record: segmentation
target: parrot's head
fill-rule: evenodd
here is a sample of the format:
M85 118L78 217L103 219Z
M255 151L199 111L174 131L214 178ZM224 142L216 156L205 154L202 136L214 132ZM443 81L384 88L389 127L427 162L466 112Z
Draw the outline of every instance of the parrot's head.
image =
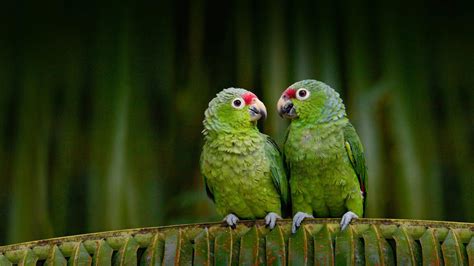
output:
M203 122L205 135L211 131L215 132L224 131L237 131L249 128L256 128L257 121L262 118L265 120L267 113L265 105L258 99L256 95L251 92L244 89L236 88L227 88L218 93L215 98L211 100L207 109L205 112L205 118Z
M336 91L324 83L316 80L304 80L295 83L288 87L282 94L277 104L277 108L279 113L282 117L294 120L298 119L303 121L314 122L324 122L338 119L346 115L344 104Z

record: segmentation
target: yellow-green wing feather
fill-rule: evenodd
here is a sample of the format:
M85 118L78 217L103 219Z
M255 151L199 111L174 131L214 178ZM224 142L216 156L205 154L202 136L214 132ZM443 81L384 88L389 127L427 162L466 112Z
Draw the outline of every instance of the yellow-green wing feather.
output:
M211 187L208 184L207 179L205 175L203 175L203 181L206 191L208 197L214 202L215 202L215 198ZM202 170L203 159L201 154L200 162L201 168Z
M359 138L352 124L348 123L344 129L344 135L346 151L356 174L357 175L361 190L363 192L364 200L364 216L367 202L366 198L367 198L368 183L367 170L364 153L363 147Z

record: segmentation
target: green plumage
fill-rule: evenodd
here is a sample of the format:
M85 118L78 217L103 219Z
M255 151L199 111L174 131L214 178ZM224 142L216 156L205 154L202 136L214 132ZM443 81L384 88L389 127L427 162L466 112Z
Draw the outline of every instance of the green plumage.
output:
M284 152L290 172L290 182L293 213L302 212L319 217L341 217L346 211L351 211L360 217L364 214L367 185L367 176L363 149L356 131L347 119L344 106L337 92L322 82L311 80L305 80L294 84L289 87L298 93L299 88L304 88L310 93L307 99L301 100L296 97L292 100L297 116L292 121L288 129L287 137L284 146Z
M230 88L222 91L210 102L205 114L203 135L206 137L201 156L201 170L209 197L215 202L217 213L222 216L232 213L240 218L247 219L264 218L270 211L282 216L282 210L286 206L288 198L288 186L281 156L277 147L269 137L259 132L255 121L251 121L249 115L249 105L237 110L231 104L234 99L241 97L247 90Z

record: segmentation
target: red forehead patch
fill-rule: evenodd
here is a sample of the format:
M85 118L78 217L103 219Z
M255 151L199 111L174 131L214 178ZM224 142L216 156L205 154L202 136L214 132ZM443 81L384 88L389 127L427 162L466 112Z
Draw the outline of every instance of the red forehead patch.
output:
M247 93L242 94L242 98L244 99L246 105L249 105L255 97L256 98L257 98L256 95L250 92L245 92Z
M287 88L289 89L285 90L284 94L288 97L291 98L295 98L296 96L296 90L292 88Z

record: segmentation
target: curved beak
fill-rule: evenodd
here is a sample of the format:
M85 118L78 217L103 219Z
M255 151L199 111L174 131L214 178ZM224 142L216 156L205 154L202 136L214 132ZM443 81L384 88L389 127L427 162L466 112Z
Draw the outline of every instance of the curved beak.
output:
M266 107L265 106L258 98L254 98L251 103L249 108L250 120L251 122L256 121L260 119L261 118L265 119L267 115Z
M277 109L280 116L284 118L292 119L297 117L296 108L291 100L287 95L283 94L280 98L277 104Z

